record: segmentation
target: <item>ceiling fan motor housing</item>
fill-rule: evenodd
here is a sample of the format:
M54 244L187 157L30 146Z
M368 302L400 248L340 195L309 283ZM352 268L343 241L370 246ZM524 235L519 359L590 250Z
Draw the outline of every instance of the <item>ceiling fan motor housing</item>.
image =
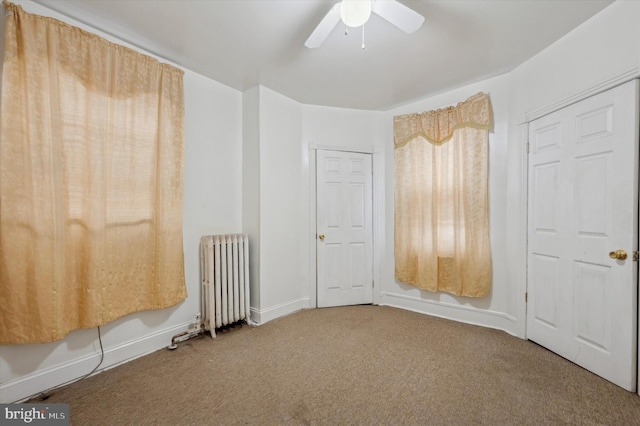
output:
M372 9L371 0L343 0L340 5L340 16L343 23L350 27L358 27L364 25L370 17Z

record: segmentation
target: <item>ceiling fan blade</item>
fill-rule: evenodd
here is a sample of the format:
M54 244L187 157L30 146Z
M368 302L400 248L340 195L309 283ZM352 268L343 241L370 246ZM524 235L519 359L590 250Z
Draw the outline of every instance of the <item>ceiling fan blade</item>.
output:
M425 19L424 17L415 11L395 0L374 0L372 3L372 11L410 35L421 27Z
M340 20L340 3L335 3L325 17L321 21L306 41L305 46L309 48L316 48L322 45L331 32Z

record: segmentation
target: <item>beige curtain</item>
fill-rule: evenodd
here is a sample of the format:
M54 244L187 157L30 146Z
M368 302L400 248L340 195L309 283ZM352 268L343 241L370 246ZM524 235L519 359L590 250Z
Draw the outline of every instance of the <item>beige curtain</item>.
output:
M422 113L394 117L395 171L395 276L398 281L431 291L442 291L462 296L481 297L489 294L491 282L491 267L489 239L487 179L488 157L488 130L491 124L491 110L488 95L480 93L456 106Z
M6 19L0 129L0 344L45 342L61 339L71 330L94 327L136 311L166 308L185 298L182 233L183 113L183 71L56 20L25 13L19 6L4 3L9 13Z

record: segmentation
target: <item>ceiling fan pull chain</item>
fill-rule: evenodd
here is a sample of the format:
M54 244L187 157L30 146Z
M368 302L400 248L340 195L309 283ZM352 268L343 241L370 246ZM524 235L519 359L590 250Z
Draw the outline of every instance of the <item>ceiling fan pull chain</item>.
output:
M362 28L362 50L366 49L365 48L364 29L365 25L363 23Z

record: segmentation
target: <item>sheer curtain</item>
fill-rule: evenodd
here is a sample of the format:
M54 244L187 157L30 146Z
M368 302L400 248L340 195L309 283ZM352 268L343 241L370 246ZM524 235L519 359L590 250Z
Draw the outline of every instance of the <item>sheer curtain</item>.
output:
M45 342L61 339L71 330L94 327L136 311L167 308L186 298L182 236L183 114L183 71L56 20L26 13L18 6L4 2L9 13L6 19L0 129L0 328L0 344Z
M488 130L491 124L491 109L488 95L479 93L456 106L424 113L399 116L394 118L395 168L395 276L398 281L431 291L442 291L464 296L483 297L489 293L491 285L491 265L489 241L488 200Z

